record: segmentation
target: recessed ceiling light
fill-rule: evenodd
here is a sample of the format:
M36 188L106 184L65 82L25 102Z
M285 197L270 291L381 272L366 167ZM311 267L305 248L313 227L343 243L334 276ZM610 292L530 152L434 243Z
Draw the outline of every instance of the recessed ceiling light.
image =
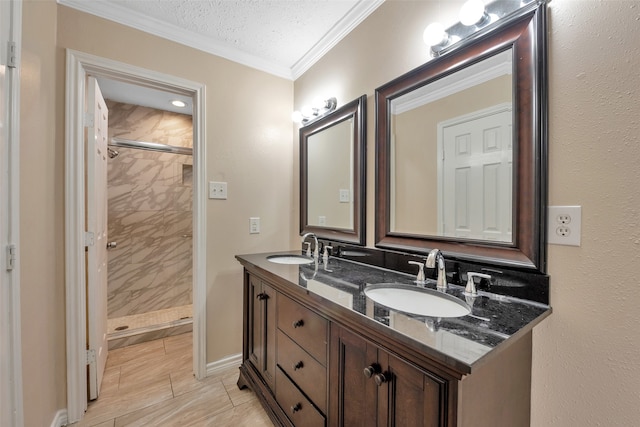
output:
M170 103L176 107L182 108L186 106L186 103L180 100L174 100Z

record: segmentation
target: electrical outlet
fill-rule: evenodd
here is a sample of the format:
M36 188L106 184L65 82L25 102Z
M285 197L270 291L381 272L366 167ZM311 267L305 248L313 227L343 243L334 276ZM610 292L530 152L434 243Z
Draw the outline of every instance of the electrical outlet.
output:
M227 199L227 182L209 182L209 199Z
M260 218L258 217L251 217L250 220L250 234L259 234L260 232Z
M581 246L581 206L548 206L548 244L576 246Z
M318 226L326 226L326 216L319 216L318 219Z

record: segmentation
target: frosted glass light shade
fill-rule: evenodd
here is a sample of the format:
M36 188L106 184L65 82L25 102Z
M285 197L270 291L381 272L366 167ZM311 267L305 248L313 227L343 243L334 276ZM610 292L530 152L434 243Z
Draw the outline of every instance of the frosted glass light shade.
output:
M445 42L448 38L447 34L443 25L439 23L433 23L427 26L423 34L423 38L425 43L429 46L435 46Z
M480 21L483 17L485 13L485 8L484 4L482 0L469 0L465 2L461 8L459 18L460 16L460 21L463 25L468 26L474 25Z

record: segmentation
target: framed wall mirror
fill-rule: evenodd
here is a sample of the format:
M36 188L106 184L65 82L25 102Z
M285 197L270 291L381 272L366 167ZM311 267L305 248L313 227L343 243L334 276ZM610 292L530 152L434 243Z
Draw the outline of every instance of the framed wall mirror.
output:
M300 233L313 232L319 237L360 245L365 245L365 142L366 94L301 128L299 132L300 142Z
M546 270L545 241L546 225L547 169L546 74L545 19L546 7L542 5L506 21L493 30L461 47L433 60L376 89L376 247L425 253L438 247L449 257L511 266L542 272Z

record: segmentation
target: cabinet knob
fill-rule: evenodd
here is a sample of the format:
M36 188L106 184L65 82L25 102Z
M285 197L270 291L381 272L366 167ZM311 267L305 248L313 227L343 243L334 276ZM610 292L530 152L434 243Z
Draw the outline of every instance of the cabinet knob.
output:
M374 366L372 365L369 366L365 368L364 369L363 373L366 378L370 378L375 374L376 370Z
M294 329L295 328L302 327L304 324L304 322L301 318L300 320L294 321L292 325Z
M377 385L380 386L388 381L387 377L382 373L381 373L374 375L374 379Z
M303 368L304 364L303 365L303 361L299 361L293 365L293 369L296 370Z
M260 293L256 295L256 298L259 300L264 300L269 298L269 296L265 293Z
M296 403L295 405L291 407L291 412L294 413L294 414L302 409L302 405L300 403Z

